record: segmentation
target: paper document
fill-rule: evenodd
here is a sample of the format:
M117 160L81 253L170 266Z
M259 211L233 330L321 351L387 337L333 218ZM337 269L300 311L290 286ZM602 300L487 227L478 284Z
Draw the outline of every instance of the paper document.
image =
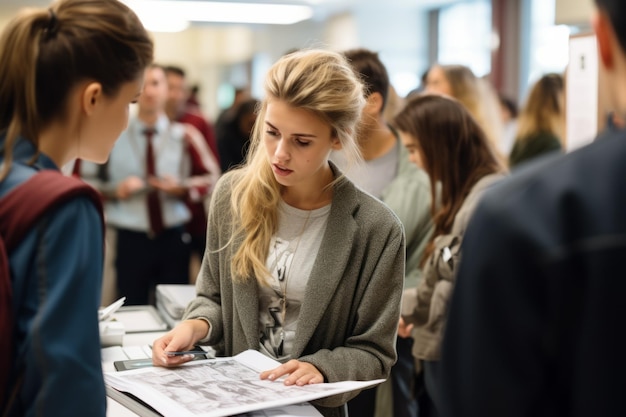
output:
M361 389L381 383L384 380L364 381L348 381L333 383L312 384L301 387L295 386L285 386L282 381L274 381L260 380L259 375L261 371L277 367L281 364L255 350L249 350L230 358L220 358L190 362L178 368L151 367L120 372L105 372L105 381L108 386L116 390L132 394L166 417L225 417L249 412L301 403L345 392Z
M321 413L311 405L306 403L301 404L287 405L285 406L257 411L237 415L232 417L323 417Z
M99 310L99 321L102 321L109 320L116 311L123 306L126 297L121 297L121 298L114 302L108 306Z

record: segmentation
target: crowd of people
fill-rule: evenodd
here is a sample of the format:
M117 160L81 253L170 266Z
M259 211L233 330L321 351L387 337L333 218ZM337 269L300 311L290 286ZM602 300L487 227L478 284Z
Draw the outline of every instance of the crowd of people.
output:
M180 323L152 343L153 365L175 368L193 358L167 354L209 344L223 357L254 348L281 364L260 374L260 379L296 386L350 380L388 379L377 387L312 401L322 416L382 417L547 416L626 415L620 394L623 367L617 359L626 345L616 333L626 312L619 301L626 223L622 216L626 147L621 121L626 108L626 28L621 19L626 7L618 0L597 0L592 23L597 38L599 61L610 84L611 123L593 144L565 156L565 80L562 74L545 74L533 83L520 108L467 66L434 63L423 76L423 86L400 98L377 52L364 48L336 51L319 48L292 50L274 62L264 78L262 99L253 98L243 89L214 122L206 117L183 68L154 63L153 42L135 14L118 0L58 0L49 7L22 12L5 27L0 40L0 214L7 201L25 213L35 198L17 200L13 195L42 172L56 172L59 185L89 184L99 198L77 193L49 208L13 247L6 246L23 217L0 219L0 328L8 330L1 347L0 414L9 416L54 415L106 416L106 402L98 332L98 311L107 274L114 278L114 297L125 296L127 305L153 304L157 284L195 284L196 292ZM136 103L136 113L129 116L130 103ZM70 164L73 176L60 173Z

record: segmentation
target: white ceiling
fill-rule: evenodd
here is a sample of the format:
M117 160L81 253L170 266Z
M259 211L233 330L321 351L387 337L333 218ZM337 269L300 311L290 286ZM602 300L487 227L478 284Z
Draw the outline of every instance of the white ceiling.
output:
M390 8L402 8L413 9L417 8L426 9L437 7L447 4L458 2L467 1L468 0L291 0L215 0L226 2L263 3L271 3L308 4L314 8L314 20L323 20L336 13L353 12L358 8L364 8L375 5L379 6L383 5ZM45 7L51 4L51 0L0 0L0 14L11 15L15 13L19 8L26 7ZM203 1L201 0L192 0L195 1Z

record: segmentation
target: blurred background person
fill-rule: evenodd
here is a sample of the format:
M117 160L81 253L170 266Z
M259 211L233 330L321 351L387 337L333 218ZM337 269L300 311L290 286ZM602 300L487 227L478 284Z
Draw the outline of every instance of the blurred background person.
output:
M503 133L499 101L494 89L486 79L476 77L469 67L462 65L448 65L434 64L429 70L426 77L426 93L431 93L447 95L456 99L465 107L476 120L483 130L503 161L505 160L504 154L500 152Z
M513 146L518 127L517 119L518 117L518 107L515 100L503 94L498 94L499 100L503 130L502 139L500 142L500 152L504 155L509 155Z
M165 107L166 114L171 121L190 124L201 133L208 147L209 153L199 152L197 148L192 146L189 149L191 160L191 176L202 176L208 174L207 167L213 165L216 177L222 173L219 167L219 154L213 127L205 117L197 111L191 111L188 104L189 90L187 85L185 72L182 68L175 66L165 66L164 70L166 75L168 87L168 95ZM196 277L206 244L206 233L207 225L206 202L210 195L212 190L202 190L203 198L196 197L185 199L191 214L191 218L186 227L191 239L191 251L190 282L195 282ZM211 160L206 161L202 160L207 157Z
M455 284L455 276L465 228L483 192L502 177L505 169L485 133L463 105L453 98L436 95L425 95L412 98L394 121L408 151L412 162L426 171L430 178L432 198L431 210L435 228L426 248L422 264L423 276L416 289L404 290L402 306L402 318L407 327L413 326L413 355L423 363L424 380L427 392L434 405L429 415L437 416L441 408L440 395L438 388L439 362L449 300ZM437 189L441 189L439 199L435 195Z
M202 107L200 101L199 102L200 87L197 83L189 87L186 103L186 107L189 112L196 113L202 113Z
M607 114L607 124L606 122L607 127L616 130L621 130L625 128L626 128L626 119L621 115L614 111L612 111Z
M115 264L118 294L126 297L126 304L131 305L154 303L154 286L158 284L187 284L189 280L190 248L191 239L185 225L191 217L187 204L188 199L202 199L219 178L219 166L206 166L204 175L192 175L190 148L194 148L203 156L202 161L210 161L209 150L201 134L193 126L170 121L164 112L168 93L168 86L163 68L154 64L146 70L144 88L138 100L138 112L136 117L131 118L128 127L122 134L113 149L108 162L97 169L97 179L88 178L105 196L105 211L107 223L116 230Z
M248 88L235 88L232 103L227 107L221 110L215 120L215 128L216 136L219 137L221 136L221 131L223 127L234 119L236 110L241 103L248 100L252 98L250 92Z
M187 104L190 96L190 90L187 84L186 73L181 67L175 66L163 66L166 75L168 86L168 97L166 102L165 111L170 120L190 124L196 128L202 134L215 157L218 158L218 152L214 129L213 125L210 122L201 112L198 106L191 107Z
M543 75L533 86L518 118L518 128L515 142L509 157L509 166L514 167L524 162L550 152L561 151L563 134L565 123L564 100L564 80L562 75L554 73Z
M223 120L223 124L218 131L218 146L222 171L225 172L241 164L244 160L246 156L250 142L250 136L256 119L258 100L251 98L239 103L236 107L232 109L232 115Z
M365 86L367 103L362 115L357 138L363 161L359 166L349 167L342 151L334 151L331 157L353 182L391 208L403 224L406 236L406 266L404 288L416 288L421 277L420 260L433 229L430 212L431 198L429 179L425 172L409 162L409 155L398 134L387 122L385 112L388 107L392 113L398 112L400 98L394 95L386 68L376 52L362 48L345 51L344 55ZM398 335L396 342L398 359L392 368L389 381L376 388L362 391L358 396L348 402L349 414L363 417L372 416L416 417L419 413L418 398L422 385L411 352L413 341L410 333Z

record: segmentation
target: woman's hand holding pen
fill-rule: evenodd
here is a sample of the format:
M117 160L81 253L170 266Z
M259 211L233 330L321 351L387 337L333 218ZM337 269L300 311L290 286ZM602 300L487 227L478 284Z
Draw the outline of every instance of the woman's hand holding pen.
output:
M154 342L152 349L152 361L155 366L173 367L178 366L195 358L193 354L183 355L173 355L172 352L188 351L192 349L197 341L204 338L208 334L209 326L207 322L203 320L196 319L194 320L186 320L182 322L169 332Z
M285 385L296 385L301 386L309 384L324 383L324 377L315 366L309 363L296 360L291 360L276 368L263 372L259 375L261 379L275 380L280 378L285 375L288 375L284 382Z

